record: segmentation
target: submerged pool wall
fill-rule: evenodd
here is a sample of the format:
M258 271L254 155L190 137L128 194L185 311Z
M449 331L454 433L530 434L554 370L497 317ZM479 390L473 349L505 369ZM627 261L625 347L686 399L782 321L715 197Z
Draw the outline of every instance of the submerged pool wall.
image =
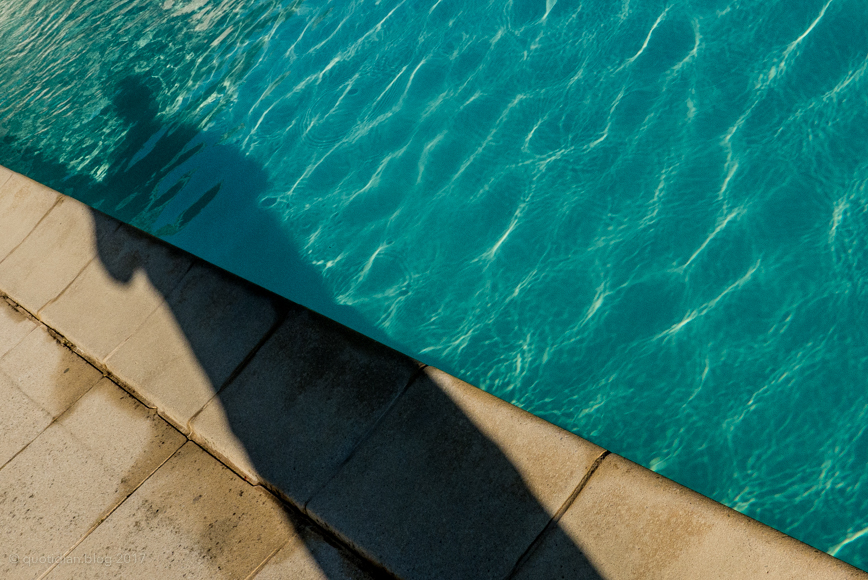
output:
M426 578L778 578L847 579L868 578L865 573L431 367L425 365L5 168L0 167L0 295L47 326L54 336L249 482L267 487L389 578Z

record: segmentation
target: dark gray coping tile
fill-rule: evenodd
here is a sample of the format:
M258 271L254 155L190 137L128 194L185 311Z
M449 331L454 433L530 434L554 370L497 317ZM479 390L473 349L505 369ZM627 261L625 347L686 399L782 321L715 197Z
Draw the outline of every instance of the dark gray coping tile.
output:
M522 555L572 495L595 460L604 450L436 369L426 368L366 441L327 486L315 495L308 506L308 514L379 564L404 579L466 578L475 580L504 578Z
M263 480L273 489L297 505L302 505L330 478L406 387L419 365L415 361L351 330L301 307L287 302L288 317L257 353L240 375L209 403L191 423L193 439L200 442L252 481Z

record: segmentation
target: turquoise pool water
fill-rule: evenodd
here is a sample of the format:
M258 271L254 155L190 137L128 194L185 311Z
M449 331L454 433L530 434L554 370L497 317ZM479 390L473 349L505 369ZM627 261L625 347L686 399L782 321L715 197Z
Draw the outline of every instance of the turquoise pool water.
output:
M394 346L863 569L868 567L868 11L863 0L622 1L312 0L5 0L0 9L0 162Z

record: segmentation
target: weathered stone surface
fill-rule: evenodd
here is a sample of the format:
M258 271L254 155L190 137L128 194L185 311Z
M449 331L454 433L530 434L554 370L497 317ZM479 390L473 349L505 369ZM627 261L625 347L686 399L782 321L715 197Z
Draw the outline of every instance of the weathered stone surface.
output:
M866 579L868 575L616 455L605 458L559 523L558 533L544 538L519 571L518 579L555 578L631 580L683 579L688 578L744 580L748 578L781 579Z
M174 292L106 362L108 368L150 404L158 408L177 426L187 433L189 420L207 403L277 321L278 313L274 298L258 288L200 263L191 269Z
M291 541L275 554L255 576L256 580L371 580L375 576L365 571L362 564L357 562L353 556L327 542L323 537L308 526L295 522L296 532L299 537Z
M52 416L17 388L17 382L0 369L0 467L4 464L29 443L51 423ZM36 327L36 323L17 311L5 301L0 301L0 358L13 348Z
M12 171L0 165L0 188L12 177L13 173Z
M65 411L101 378L101 373L54 339L43 326L38 326L0 359L0 371L6 379L52 416L57 417Z
M244 579L293 536L292 528L279 501L262 489L250 486L193 443L187 443L70 554L74 558L92 554L121 555L130 561L113 561L109 566L91 565L86 571L76 570L75 565L63 565L53 569L49 579L84 577L92 579L110 578L141 579L165 578Z
M103 239L116 229L119 223L68 197L62 196L59 201L33 230L0 264L0 288L30 312L37 312L48 302L58 296L94 257L97 251L97 240Z
M190 256L165 244L158 243L146 235L124 224L111 235L98 239L98 254L63 293L39 312L40 319L70 340L83 352L97 361L102 361L119 345L131 335L177 285L192 264Z
M67 413L57 420L61 425L95 455L100 455L108 468L120 477L116 482L120 489L132 489L186 442L185 437L111 381L104 378Z
M193 437L250 479L267 481L299 505L303 505L332 475L403 390L418 367L415 361L333 322L293 305L287 319L255 356L241 374L203 409L191 423Z
M33 578L46 571L51 563L28 565L25 560L60 556L72 547L107 515L185 441L180 434L108 380L104 378L99 384L0 470L0 577L6 579Z
M308 512L395 574L405 579L474 578L503 578L567 500L603 450L536 417L437 370L426 368L424 375L411 386L368 439L324 489L315 495L308 506Z
M60 198L59 194L21 175L13 174L0 167L0 182L4 182L0 187L0 260L6 258L9 253L22 242ZM9 173L4 178L3 172Z
M0 358L15 346L36 327L36 323L20 312L4 300L0 300Z
M22 393L4 373L0 372L0 428L0 468L42 432L52 422L52 416Z

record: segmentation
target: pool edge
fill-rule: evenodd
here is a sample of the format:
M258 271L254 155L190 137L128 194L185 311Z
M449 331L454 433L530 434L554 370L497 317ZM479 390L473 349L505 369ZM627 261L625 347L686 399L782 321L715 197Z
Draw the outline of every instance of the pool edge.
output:
M454 501L447 517L475 522L481 544L491 544L503 530L484 530L484 520L503 507L526 522L528 530L472 555L477 561L455 562L456 570L474 570L473 566L502 567L493 577L545 577L567 571L580 578L701 577L741 578L760 573L769 578L868 578L866 573L525 412L438 370L428 367L152 237L89 208L0 165L0 293L48 327L61 341L251 483L262 484L302 511L367 560L401 578L432 577L442 563L427 544L438 538L437 515L430 513L440 498L421 497L434 491ZM238 385L257 355L257 372L274 372L263 350L278 338L300 347L322 335L323 346L339 342L338 358L349 366L327 369L344 380L354 372L383 372L390 382L386 396L374 385L359 393L365 410L339 409L323 421L353 427L335 449L322 444L323 467L315 463L317 448L302 467L312 475L300 482L282 472L282 463L265 458L256 441L239 433L257 433L244 414L255 411ZM139 368L141 359L163 361L168 354L135 350L136 345L173 345L174 356L190 338L171 326L179 314L168 306L196 268L204 272L210 292L232 294L234 307L255 309L243 329L244 340L229 371L223 372L222 361L206 362L202 354L178 355L194 360L166 363L170 377L181 376L192 385L189 398L179 397ZM392 440L404 429L413 449L429 449L439 457L451 451L443 447L435 425L422 428L415 417L440 414L442 423L467 433L476 447L456 460L457 471L444 476L449 485L432 485L441 474L424 472L425 457L414 474L400 473L411 452ZM522 484L505 508L498 503L463 505L453 499L477 492L479 454L491 455L489 470L507 480L504 490ZM133 271L122 281L101 264L99 235L118 247L111 250L150 262L147 281ZM420 478L406 490L391 490L406 503L392 506L377 490L386 482L408 481ZM389 537L398 531L416 539L417 546L397 546ZM382 514L372 527L367 519L373 513ZM312 333L313 339L293 337L293 333ZM208 393L209 378L221 377ZM307 436L314 443L318 438L309 426Z

